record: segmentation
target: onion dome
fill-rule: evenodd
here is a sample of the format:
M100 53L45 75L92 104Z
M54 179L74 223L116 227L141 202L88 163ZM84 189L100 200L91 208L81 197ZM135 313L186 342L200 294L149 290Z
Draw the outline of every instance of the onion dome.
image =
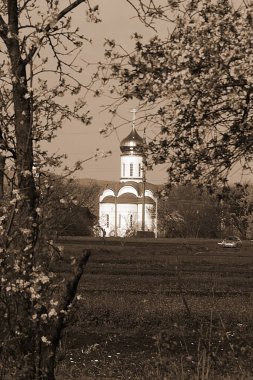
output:
M131 133L125 138L121 141L120 148L122 153L136 154L140 154L142 150L143 145L143 141L142 137L138 134L134 127L133 126Z

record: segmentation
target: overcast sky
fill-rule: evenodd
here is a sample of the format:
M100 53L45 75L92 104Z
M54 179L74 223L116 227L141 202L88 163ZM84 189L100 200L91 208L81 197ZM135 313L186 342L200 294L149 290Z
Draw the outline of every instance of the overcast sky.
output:
M108 180L118 180L120 176L120 141L130 133L132 115L130 111L133 107L137 107L137 103L131 102L121 111L122 116L127 120L129 120L129 124L118 128L117 133L113 133L108 137L100 136L99 129L103 127L105 121L109 121L109 117L108 113L102 111L102 105L108 104L108 99L90 97L88 106L93 117L92 125L88 126L84 126L77 121L66 123L64 128L58 132L58 137L47 146L49 152L65 153L69 156L65 163L72 166L76 160L84 160L94 154L97 148L104 151L111 150L112 154L110 157L97 160L92 160L86 163L83 170L77 173L77 176L81 178L90 178ZM87 23L85 13L80 8L74 16L74 22L80 25L80 28L87 38L92 38L93 42L91 46L88 44L84 46L82 55L83 59L93 62L103 59L103 44L105 38L111 38L124 45L130 48L133 43L130 37L135 31L148 36L152 32L147 32L137 19L133 10L125 0L104 0L100 2L100 15L103 21L99 24ZM166 170L164 165L155 168L153 171L148 173L148 180L154 183L162 183L166 182ZM83 83L87 82L89 75L87 75L87 68L83 73Z
M121 112L123 117L129 121L128 125L118 128L117 132L106 138L100 135L99 131L104 125L104 121L109 121L109 115L105 112L101 112L103 105L108 103L108 100L101 98L95 98L90 97L88 106L93 117L92 125L88 126L83 126L79 122L75 121L66 124L64 128L58 132L58 137L52 142L48 148L50 152L65 153L68 155L67 164L71 165L78 160L84 160L94 154L97 148L101 150L112 150L112 155L106 159L92 160L86 163L83 170L77 173L77 176L81 178L90 178L108 180L118 180L120 175L120 141L130 132L132 115L130 109L139 106L133 102L129 103ZM103 59L103 44L105 38L112 38L123 45L130 48L133 42L130 38L131 34L136 31L147 37L151 35L151 31L148 32L135 16L134 10L129 6L125 0L100 0L100 15L103 21L99 24L87 23L85 13L81 6L74 16L74 22L79 25L81 30L88 38L92 38L93 42L91 46L85 44L81 58L92 62L96 62ZM167 178L165 165L155 167L153 171L148 173L148 180L156 184L165 183ZM82 75L83 82L86 83L89 76L86 68ZM164 25L161 29L161 33L166 35L168 26ZM238 179L238 170L234 172L234 180Z

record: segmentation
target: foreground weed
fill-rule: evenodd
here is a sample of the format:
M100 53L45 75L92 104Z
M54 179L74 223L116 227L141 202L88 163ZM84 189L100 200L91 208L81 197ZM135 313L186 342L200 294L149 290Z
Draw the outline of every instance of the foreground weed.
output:
M247 378L245 374L251 372L251 360L253 352L253 348L249 339L247 326L239 323L227 326L223 319L195 322L186 318L185 322L178 325L174 324L174 333L163 331L155 337L158 354L158 368L163 377L170 376L174 379L182 380L187 379L202 380L226 378L241 379Z

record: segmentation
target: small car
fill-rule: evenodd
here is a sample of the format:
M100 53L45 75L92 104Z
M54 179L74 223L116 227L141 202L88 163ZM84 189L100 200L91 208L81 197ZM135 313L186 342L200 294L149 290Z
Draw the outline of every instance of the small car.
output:
M240 248L242 246L242 242L240 238L236 236L230 236L226 238L222 241L217 244L225 248Z

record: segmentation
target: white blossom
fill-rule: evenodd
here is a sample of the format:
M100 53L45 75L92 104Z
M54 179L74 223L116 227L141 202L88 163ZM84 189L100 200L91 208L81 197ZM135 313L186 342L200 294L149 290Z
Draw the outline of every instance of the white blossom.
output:
M41 341L47 345L50 345L51 343L50 339L49 341L47 337L43 336L41 337Z
M55 306L56 306L60 303L56 300L56 301L52 299L51 301L50 299L50 305Z
M32 172L28 170L23 171L22 173L24 177L28 177L32 175Z
M40 207L38 207L37 206L36 211L39 216L42 216L42 211Z
M39 281L43 284L45 284L49 282L49 277L45 275L41 275L39 278Z
M49 319L50 318L58 316L57 315L57 313L55 309L53 308L51 309L50 310L48 314Z

